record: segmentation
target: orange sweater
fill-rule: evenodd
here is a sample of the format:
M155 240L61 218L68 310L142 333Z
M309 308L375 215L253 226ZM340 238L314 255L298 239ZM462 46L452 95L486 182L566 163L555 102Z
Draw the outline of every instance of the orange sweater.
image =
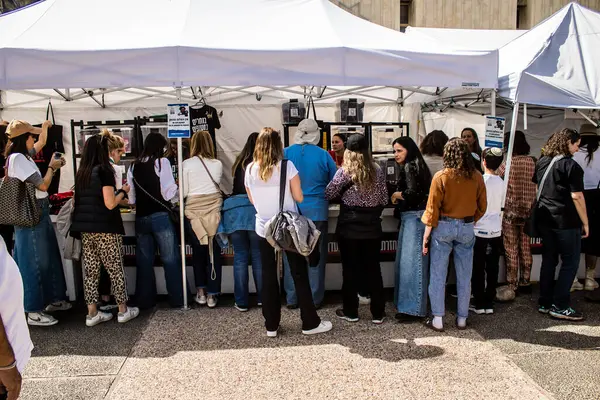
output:
M421 221L428 226L437 227L440 216L461 219L459 218L472 217L476 223L485 213L487 206L486 187L482 176L477 170L470 180L459 176L451 169L444 169L436 173L432 181L427 206Z

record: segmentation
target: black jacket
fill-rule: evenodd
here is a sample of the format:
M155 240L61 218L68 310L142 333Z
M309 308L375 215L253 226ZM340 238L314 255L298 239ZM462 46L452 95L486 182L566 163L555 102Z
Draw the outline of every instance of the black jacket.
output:
M105 206L102 189L105 186L110 185L112 174L112 186L115 187L115 182L114 173L102 166L96 166L92 172L90 183L86 188L75 187L74 209L71 228L71 233L112 233L125 235L124 229L120 211L117 206L111 211Z

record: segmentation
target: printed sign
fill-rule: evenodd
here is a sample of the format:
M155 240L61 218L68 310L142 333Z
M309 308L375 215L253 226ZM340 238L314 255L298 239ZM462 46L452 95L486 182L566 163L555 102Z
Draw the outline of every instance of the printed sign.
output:
M500 117L486 116L485 141L485 148L494 147L502 149L504 142L505 118Z
M168 118L168 138L190 138L191 134L190 129L190 121L189 108L188 104L169 104L167 112Z

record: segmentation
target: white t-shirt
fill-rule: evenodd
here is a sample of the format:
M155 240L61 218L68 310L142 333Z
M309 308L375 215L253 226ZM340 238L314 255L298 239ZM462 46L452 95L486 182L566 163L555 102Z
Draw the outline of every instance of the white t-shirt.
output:
M484 238L492 238L501 236L502 216L501 218L502 199L504 192L504 181L497 175L484 174L483 177L485 183L487 196L487 210L483 217L475 224L474 228L476 236Z
M600 149L596 150L596 151L593 155L592 161L588 164L587 155L588 155L587 150L584 146L577 152L573 155L573 159L579 164L584 171L584 190L597 189L600 182Z
M193 157L183 161L183 183L184 197L192 195L198 195L218 193L218 190L210 178L199 157ZM216 183L220 185L223 169L221 161L214 159L202 159Z
M253 200L256 211L256 233L261 237L265 238L265 224L279 212L279 196L280 186L281 160L274 169L272 175L266 182L260 179L258 175L259 170L258 165L253 162L246 167L245 180L245 185L249 190ZM299 173L292 162L287 160L287 180L283 208L284 211L289 211L298 212L297 205L291 194L291 190L289 181Z
M24 305L24 292L22 279L18 268L15 262L9 254L3 239L0 236L0 314L7 337L15 356L18 370L22 373L26 366L30 358L34 346L31 340L28 327L25 316Z
M41 173L37 166L33 160L20 153L17 153L10 155L9 160L8 176L10 177L17 178L23 182L24 182L32 175L37 172L41 177ZM48 197L48 193L47 192L36 189L36 198L41 199Z

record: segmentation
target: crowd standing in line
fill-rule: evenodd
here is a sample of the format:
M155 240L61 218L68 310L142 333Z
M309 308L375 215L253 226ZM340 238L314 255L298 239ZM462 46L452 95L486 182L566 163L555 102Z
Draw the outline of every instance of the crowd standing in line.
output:
M221 188L223 170L209 133L201 130L190 139L190 156L182 163L186 236L192 246L197 304L216 307L221 290L222 268L217 246L234 245L234 306L242 313L250 308L248 268L250 264L257 293L256 305L262 308L268 337L278 336L281 313L278 261L283 263L287 306L301 309L302 333L309 335L331 331L331 322L321 320L317 313L324 294L329 202L340 202L340 212L335 230L342 260L343 282L343 306L335 312L342 321L357 322L359 303L370 303L373 324L382 324L386 316L382 274L379 260L382 234L381 215L384 207L391 204L400 223L396 260L394 304L399 321L423 320L429 328L444 331L446 277L451 256L456 269L458 292L457 328L466 329L469 309L478 314L493 314L495 300L507 301L529 290L532 259L525 227L533 205L537 206L542 242L539 312L575 322L584 318L570 305L570 290L595 290L594 272L599 249L595 230L600 224L596 204L600 195L600 158L597 132L593 126L584 126L581 133L567 128L555 133L544 147L539 162L529 156L530 149L523 133L517 130L504 214L501 209L505 169L502 150L481 148L475 130L466 127L459 138L449 139L441 130L429 133L418 148L412 138L400 137L392 145L400 176L393 192L388 193L384 171L374 161L365 135L334 136L334 151L329 154L317 145L322 137L316 120L303 120L297 129L295 144L284 150L279 133L271 128L250 135L231 172L234 179L233 192L229 197ZM83 240L84 288L88 312L85 323L90 327L113 318L106 308L110 293L115 297L119 323L136 318L139 308L129 306L122 252L123 223L117 206L130 204L136 207L137 274L136 303L142 309L156 305L154 262L157 248L163 263L170 306L182 307L183 301L177 204L180 191L165 153L169 143L161 134L149 133L142 152L127 173L125 184L118 165L124 150L124 141L106 131L87 140L76 179L71 234ZM65 298L65 281L56 237L48 213L47 191L55 171L64 165L64 157L54 157L44 178L30 158L44 147L49 121L37 129L23 121L12 121L6 128L6 175L34 184L43 218L32 228L16 227L14 254L24 285L24 307L29 325L50 326L58 322L50 313L72 308ZM281 258L265 237L265 224L279 213L280 183L284 186L283 211L299 212L313 221L322 234L315 251L308 259L292 251L284 251ZM507 284L496 290L503 244L507 266ZM585 284L577 282L581 245L586 256ZM560 255L563 263L556 285L553 279ZM536 202L536 182L539 186L539 198Z

